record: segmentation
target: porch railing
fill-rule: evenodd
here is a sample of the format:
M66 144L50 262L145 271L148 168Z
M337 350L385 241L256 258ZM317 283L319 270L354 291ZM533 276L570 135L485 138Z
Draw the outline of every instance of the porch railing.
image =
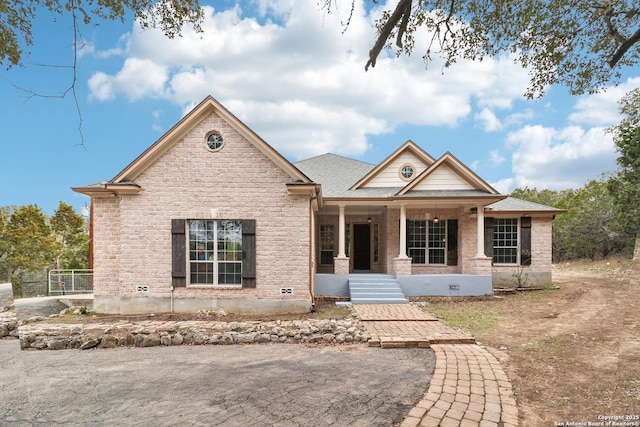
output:
M48 285L49 295L63 295L68 294L91 293L93 292L93 271L86 269L78 270L50 270L48 277Z

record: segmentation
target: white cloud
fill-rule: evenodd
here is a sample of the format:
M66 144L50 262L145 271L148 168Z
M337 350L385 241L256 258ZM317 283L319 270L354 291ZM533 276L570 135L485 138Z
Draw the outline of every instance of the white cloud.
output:
M487 108L483 108L479 113L475 114L475 119L481 123L484 131L487 132L492 132L500 130L502 128L502 124L493 111Z
M509 192L517 187L524 187L559 190L580 187L590 180L598 178L602 173L613 170L615 166L616 153L610 134L605 133L604 128L593 128L586 130L577 126L571 126L561 129L548 128L537 125L525 127L508 135L506 145L514 150L512 157L513 178L500 181L495 185L503 192Z
M192 106L208 95L214 96L283 154L298 158L329 151L355 155L362 154L369 148L367 136L393 132L398 126L455 126L472 112L472 100L487 110L478 117L489 128L497 126L498 120L489 108L510 108L513 100L519 98L527 86L526 74L509 58L472 63L462 60L442 74L438 60L426 69L420 54L426 50L427 35L421 28L416 35L415 55L398 57L383 51L375 67L364 73L364 66L375 35L375 19L385 5L366 13L361 2L357 2L349 27L343 35L343 25L349 12L351 2L338 2L334 13L325 15L315 2L260 0L251 4L257 16L245 16L241 5L220 12L207 5L202 35L186 28L181 38L167 39L158 31L134 28L127 39L127 54L121 69L114 73L96 72L89 81L91 97L102 101L124 96L129 99L160 98L181 106Z
M574 108L575 111L569 116L569 120L574 123L592 126L603 126L607 127L615 124L620 121L620 116L618 112L618 101L629 91L640 86L640 78L630 78L626 82L616 86L607 88L607 90L596 94L583 96L578 99Z
M122 69L115 76L110 76L104 73L96 73L89 79L88 83L90 90L90 97L100 100L104 100L113 99L118 92L125 93L129 99L133 101L146 96L161 95L168 77L166 68L159 65L148 59L129 58L125 62Z
M503 163L506 159L506 158L499 154L500 153L496 150L492 150L489 154L490 154L490 164L495 167Z

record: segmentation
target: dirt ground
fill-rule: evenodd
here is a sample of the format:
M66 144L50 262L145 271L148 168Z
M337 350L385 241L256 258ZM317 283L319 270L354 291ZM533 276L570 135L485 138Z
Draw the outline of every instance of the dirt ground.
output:
M333 300L323 301L318 300L315 305L315 311L308 313L255 314L255 315L231 313L223 310L201 311L190 313L161 313L134 315L100 314L89 312L85 314L77 314L69 313L63 316L46 319L41 323L100 323L123 322L132 322L148 320L167 321L186 321L190 320L226 322L253 321L298 320L312 319L321 320L350 318L353 314L352 310L345 306L337 306Z
M426 310L470 332L499 358L512 382L521 414L521 426L587 425L603 421L608 416L622 416L618 421L636 422L640 425L640 295L640 280L631 280L630 270L631 262L626 260L568 263L556 266L554 270L554 284L558 289L504 294L478 300L465 299L456 301L440 299L431 300Z

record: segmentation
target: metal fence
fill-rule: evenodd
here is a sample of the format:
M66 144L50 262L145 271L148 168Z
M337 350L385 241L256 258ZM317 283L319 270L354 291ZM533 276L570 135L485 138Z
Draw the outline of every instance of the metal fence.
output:
M12 277L12 285L15 298L25 298L43 296L48 295L48 273L46 269L36 271L24 271Z
M93 270L50 270L48 277L48 290L49 295L59 295L85 293L93 293Z

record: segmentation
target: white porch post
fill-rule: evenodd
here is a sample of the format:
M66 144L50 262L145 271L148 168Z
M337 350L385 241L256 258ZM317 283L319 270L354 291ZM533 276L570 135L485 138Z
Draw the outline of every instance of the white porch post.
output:
M400 210L400 225L399 248L399 253L398 258L407 258L406 247L406 209L405 205L401 205Z
M477 257L480 258L486 257L484 246L485 246L484 235L484 206L478 204L477 209Z
M338 232L339 236L338 240L339 244L338 251L338 258L346 258L345 243L345 205L339 205L339 228Z

